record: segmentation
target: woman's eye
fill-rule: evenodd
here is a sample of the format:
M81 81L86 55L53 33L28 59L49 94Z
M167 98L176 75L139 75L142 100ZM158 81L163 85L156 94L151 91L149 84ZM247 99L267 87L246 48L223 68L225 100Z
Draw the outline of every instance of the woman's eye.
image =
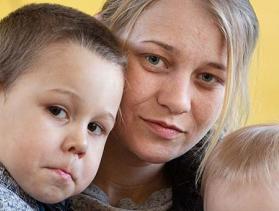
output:
M168 65L167 61L163 58L159 56L155 55L144 55L144 65L145 67L153 72L163 72L167 71L168 67Z
M89 131L95 135L96 135L98 136L103 134L103 128L96 123L94 122L90 122L92 123L89 123L87 128L88 128Z
M200 75L200 79L206 82L207 83L215 83L217 81L216 77L211 74L207 73L204 73Z
M60 119L63 119L67 118L67 114L65 110L62 108L58 106L49 106L48 109L49 112L54 116Z
M210 82L216 78L212 75L207 73L205 73L201 75L201 79L207 82Z
M150 55L145 57L148 62L153 65L157 65L161 62L162 62L160 57L154 55Z
M216 74L209 73L205 72L207 73L200 73L197 78L199 83L204 87L209 88L213 88L217 87L216 88L220 86L224 86L225 82L225 80L223 76L216 75Z

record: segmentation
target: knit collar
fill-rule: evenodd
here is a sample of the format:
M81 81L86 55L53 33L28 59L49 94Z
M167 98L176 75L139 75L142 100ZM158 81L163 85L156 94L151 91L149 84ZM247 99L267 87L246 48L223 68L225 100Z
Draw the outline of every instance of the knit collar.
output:
M12 177L4 166L0 162L0 185L4 186L6 188L17 195L18 196L30 206L35 209L38 209L38 206L37 201L24 192Z

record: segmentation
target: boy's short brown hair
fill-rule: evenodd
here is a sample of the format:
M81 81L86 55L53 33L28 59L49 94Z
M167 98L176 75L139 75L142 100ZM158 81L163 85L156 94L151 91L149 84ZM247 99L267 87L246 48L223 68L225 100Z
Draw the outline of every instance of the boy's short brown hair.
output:
M61 5L43 3L45 4L30 4L20 8L11 13L0 22L0 84L2 88L7 89L32 63L36 58L42 49L46 47L53 42L68 41L76 42L82 46L91 50L107 60L111 62L124 67L126 62L118 42L109 30L93 17L70 7L66 7Z

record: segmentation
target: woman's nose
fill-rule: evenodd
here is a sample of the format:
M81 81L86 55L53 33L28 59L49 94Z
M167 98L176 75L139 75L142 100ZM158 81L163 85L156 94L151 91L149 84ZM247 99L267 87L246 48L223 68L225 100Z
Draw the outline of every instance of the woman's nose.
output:
M63 151L72 153L80 158L84 157L86 153L88 146L87 135L86 131L88 130L83 131L83 129L77 128L75 128L66 136L63 142L62 147Z
M176 114L188 113L191 110L192 92L193 87L192 87L190 78L177 77L175 78L170 78L170 79L166 81L166 83L161 86L160 89L158 93L157 100L160 105L166 107L171 113Z

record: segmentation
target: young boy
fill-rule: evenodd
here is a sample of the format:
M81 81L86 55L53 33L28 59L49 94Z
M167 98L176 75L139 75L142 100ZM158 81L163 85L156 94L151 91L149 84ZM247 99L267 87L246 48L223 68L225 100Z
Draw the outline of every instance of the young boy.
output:
M114 36L102 25L92 17L76 10L59 5L49 4L31 4L18 9L0 21L0 167L0 210L40 210L40 202L53 204L59 202L70 196L80 193L88 186L94 177L99 165L106 139L114 124L124 85L123 69L125 65L125 59Z
M205 211L279 211L279 156L279 124L271 125L258 125L243 128L234 132L229 135L221 142L217 146L207 161L205 170L203 176L202 187L204 198L204 207Z

